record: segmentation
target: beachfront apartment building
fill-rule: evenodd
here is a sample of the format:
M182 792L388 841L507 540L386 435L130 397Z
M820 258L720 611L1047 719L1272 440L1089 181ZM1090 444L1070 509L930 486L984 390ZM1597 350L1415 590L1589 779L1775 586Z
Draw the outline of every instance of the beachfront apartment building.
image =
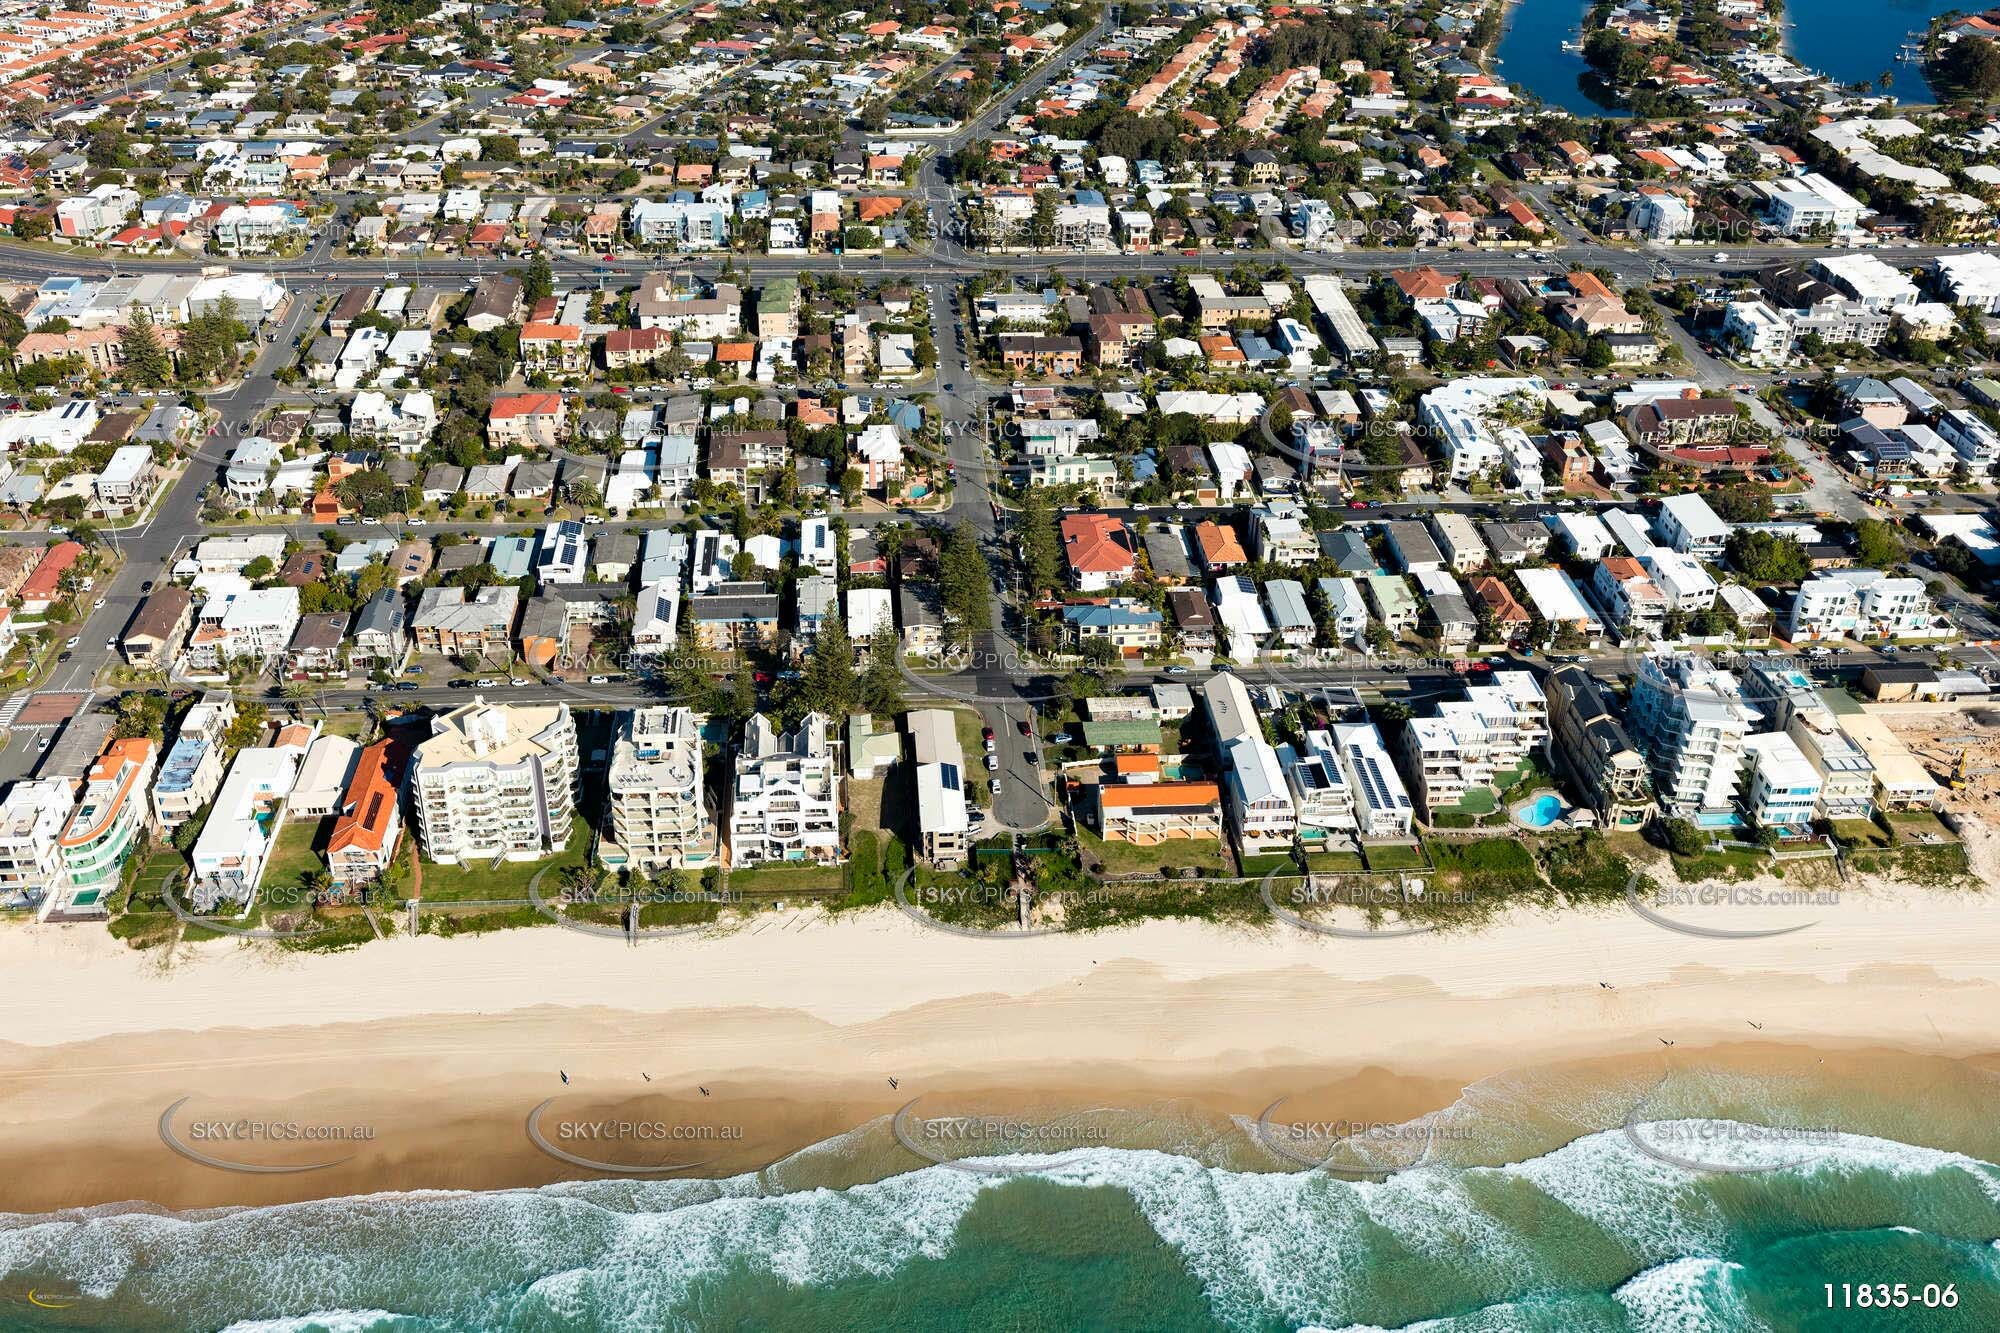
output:
M1748 736L1743 745L1742 807L1744 815L1755 828L1776 830L1781 836L1798 836L1808 832L1819 805L1823 783L1819 774L1790 736L1783 732L1768 732Z
M617 713L609 772L609 837L599 842L598 857L608 866L646 872L704 867L716 856L716 827L705 798L702 728L706 717L680 706L656 706Z
M18 781L10 785L0 805L0 906L37 906L64 883L64 862L59 842L76 802L71 782L57 778Z
M1411 834L1415 808L1376 725L1369 722L1336 724L1332 729L1334 744L1355 791L1357 831L1364 840L1408 840Z
M384 739L361 749L342 795L325 855L335 898L352 898L382 879L396 853L403 829L399 794L407 750L400 742Z
M1402 734L1403 773L1414 793L1418 810L1429 820L1436 811L1460 806L1472 792L1510 785L1533 751L1546 748L1549 730L1547 701L1530 672L1501 670L1469 684L1466 699L1439 701L1432 716L1410 719ZM1481 803L1475 795L1474 802L1491 809L1491 796Z
M839 829L840 779L829 720L821 713L808 713L793 731L780 734L761 712L749 719L730 790L729 837L731 865L741 869L768 862L813 862L833 865L845 859Z
M158 759L158 747L147 738L114 738L106 745L85 776L77 805L59 841L64 870L64 893L51 896L44 908L59 907L66 911L104 911L101 898L117 885L125 860L143 840L150 824L150 810L145 794L152 781Z
M1735 676L1691 655L1662 652L1646 656L1640 663L1627 711L1627 725L1635 742L1647 757L1657 798L1665 813L1711 827L1733 824L1742 767L1743 744L1758 722L1758 712L1744 698Z
M928 863L940 869L962 868L968 856L970 820L965 793L963 748L958 738L954 713L944 709L924 709L907 712L906 725L910 736L916 790L919 855Z
M240 750L216 795L191 855L190 897L197 912L212 912L225 901L247 906L256 894L286 813L286 803L297 779L303 752L293 744Z
M1338 835L1354 835L1358 830L1354 790L1330 729L1308 729L1300 745L1280 744L1276 750L1298 813L1298 838L1309 847L1323 847Z
M1229 822L1244 856L1289 848L1298 830L1297 808L1274 749L1265 736L1261 719L1242 681L1232 673L1222 671L1201 684L1200 691L1215 743L1225 767L1223 790Z
M1561 665L1549 675L1550 754L1556 772L1567 779L1573 793L1595 813L1601 826L1613 830L1642 828L1656 812L1648 764L1609 705L1599 684L1581 665Z
M423 853L442 865L503 859L518 861L541 859L568 844L575 808L578 756L576 729L567 704L512 706L490 704L477 694L472 702L432 719L430 737L416 746L411 763L409 785Z
M210 802L221 785L224 769L220 740L184 729L168 751L152 790L153 809L156 823L165 832L171 833Z
M1829 819L1870 819L1874 808L1875 770L1866 753L1847 736L1810 674L1777 660L1755 660L1742 677L1743 697L1760 712L1760 728L1788 735L1820 778L1818 816Z

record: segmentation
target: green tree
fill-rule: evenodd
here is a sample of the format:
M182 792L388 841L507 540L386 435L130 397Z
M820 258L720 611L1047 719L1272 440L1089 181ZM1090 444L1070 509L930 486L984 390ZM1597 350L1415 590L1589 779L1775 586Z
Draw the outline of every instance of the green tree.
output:
M522 276L522 289L524 302L530 307L554 293L554 277L551 264L545 255L539 252L534 255Z
M941 548L939 562L942 601L947 618L946 630L951 642L963 645L990 628L992 588L990 574L970 522L963 522L947 533Z
M172 362L160 343L150 316L143 307L134 305L120 341L125 375L132 383L152 389L166 385L172 377Z
M1856 526L1855 545L1857 562L1864 567L1886 569L1903 562L1905 556L1905 547L1899 532L1888 523L1874 519L1864 519Z

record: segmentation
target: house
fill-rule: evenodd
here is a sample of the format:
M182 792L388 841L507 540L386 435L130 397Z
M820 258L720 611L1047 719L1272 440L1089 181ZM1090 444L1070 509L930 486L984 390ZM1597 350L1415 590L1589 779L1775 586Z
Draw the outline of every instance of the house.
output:
M146 597L120 639L121 652L130 666L145 669L160 669L173 659L185 637L192 619L193 597L188 589L168 583Z
M500 449L520 447L549 448L559 443L563 434L566 418L565 404L560 394L539 392L495 397L489 409L488 442L492 447Z
M461 586L424 588L409 624L417 651L474 659L506 660L511 650L512 633L519 605L520 589L511 583L477 589L470 594Z
M1082 592L1100 592L1133 579L1135 572L1135 550L1132 535L1123 522L1109 515L1085 512L1065 516L1060 525L1061 540L1072 583Z
M368 886L379 882L396 854L402 830L399 794L407 754L401 742L386 738L360 750L339 801L326 852L330 877L337 895L345 897L364 893Z
M737 757L734 780L726 786L730 864L744 869L768 862L810 862L829 866L845 859L840 836L840 776L828 719L821 713L808 713L793 732L779 733L762 713L751 716Z

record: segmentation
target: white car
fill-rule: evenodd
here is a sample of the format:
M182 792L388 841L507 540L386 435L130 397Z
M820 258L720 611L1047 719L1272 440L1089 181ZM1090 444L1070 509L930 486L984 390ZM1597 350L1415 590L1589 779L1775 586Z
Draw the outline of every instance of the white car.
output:
M516 688L521 688L531 686L536 683L533 678L524 677L512 679L510 683L511 687Z
M420 518L412 518L407 520L407 526L414 528L420 528L428 526L427 520Z
M67 650L74 650L78 645L80 640L80 636L72 636L67 639L65 646Z

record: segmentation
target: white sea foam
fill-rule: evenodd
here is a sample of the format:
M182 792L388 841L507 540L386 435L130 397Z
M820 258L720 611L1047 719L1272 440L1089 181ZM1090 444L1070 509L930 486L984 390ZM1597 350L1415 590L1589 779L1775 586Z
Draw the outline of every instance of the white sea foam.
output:
M292 1317L241 1321L228 1325L221 1333L412 1333L425 1327L424 1321L382 1310L340 1310L319 1312Z
M1614 1298L1629 1312L1635 1333L1707 1333L1726 1328L1735 1333L1767 1333L1771 1326L1755 1317L1732 1279L1740 1266L1709 1258L1684 1258L1662 1264L1637 1274L1614 1293Z
M741 1264L796 1285L889 1276L916 1258L948 1255L963 1217L980 1193L1013 1179L934 1166L851 1188L770 1193L767 1173L713 1181L595 1181L483 1194L435 1191L173 1215L135 1208L12 1219L0 1233L0 1278L28 1274L216 1328L246 1309L300 1314L243 1329L363 1329L377 1308L408 1311L463 1327L589 1321L596 1327L663 1328L696 1284ZM1728 1237L1703 1177L1644 1156L1617 1130L1591 1134L1528 1162L1493 1168L1427 1168L1358 1183L1309 1172L1236 1172L1158 1151L1083 1149L1041 1162L1035 1176L1058 1184L1121 1188L1202 1284L1217 1314L1228 1323L1345 1326L1367 1282L1371 1245L1400 1247L1477 1290L1512 1291L1547 1258L1515 1219L1491 1211L1492 1183L1524 1182L1631 1246L1645 1270L1618 1295L1644 1327L1673 1328L1674 1300L1719 1300L1730 1289L1713 1266ZM1810 1166L1761 1178L1871 1170L1907 1175L1964 1170L1991 1194L1996 1171L1959 1155L1843 1134ZM1498 1304L1441 1325L1455 1329L1545 1326L1546 1313ZM371 1308L322 1314L332 1298Z

